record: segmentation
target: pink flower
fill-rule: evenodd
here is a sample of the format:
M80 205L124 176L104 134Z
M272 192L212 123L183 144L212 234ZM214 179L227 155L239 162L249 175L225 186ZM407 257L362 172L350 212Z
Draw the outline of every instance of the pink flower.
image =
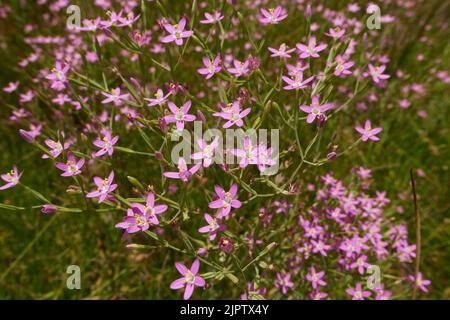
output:
M220 72L221 70L221 59L219 55L217 55L215 59L212 62L208 57L204 56L202 60L205 66L205 68L201 68L196 71L200 74L205 75L206 75L206 79L210 79L214 74Z
M112 156L113 152L113 147L117 142L119 138L119 136L117 136L111 137L111 134L109 130L105 130L104 132L104 136L101 140L100 138L95 138L97 139L92 143L97 147L101 149L94 154L95 157L99 157L107 153L108 153L109 156Z
M131 208L129 208L123 222L116 224L115 228L125 229L124 237L128 234L147 230L151 224L156 225L160 224L157 218L157 215L163 213L168 209L167 205L155 205L155 200L153 192L149 192L147 196L146 204L145 206L139 203L132 203Z
M382 131L382 128L378 127L376 128L372 128L371 126L371 122L370 120L366 120L364 127L365 128L359 127L355 127L356 131L358 131L362 136L362 141L366 141L369 139L375 141L379 141L380 139L375 135Z
M190 269L189 269L183 264L179 262L176 262L175 265L176 268L183 277L174 281L170 284L170 288L174 290L185 288L184 296L183 296L185 300L188 300L192 295L195 286L201 287L205 287L205 280L201 276L197 276L200 264L197 258L193 263Z
M191 159L198 160L203 159L203 167L209 167L215 154L215 151L219 144L219 137L217 136L209 145L202 139L197 140L197 143L202 151L195 153L191 155Z
M249 62L247 59L244 63L238 60L234 59L233 62L234 67L228 69L228 73L229 72L233 74L237 77L239 77L243 75L247 75L249 72L250 71L249 66Z
M239 164L240 168L244 168L248 166L250 164L254 164L257 162L258 152L258 147L252 145L252 141L250 137L246 136L243 141L243 149L233 149L232 148L231 153L237 157L241 159L240 160Z
M102 203L107 197L109 193L114 191L117 187L117 184L112 184L114 177L114 171L111 171L111 172L108 177L109 178L102 179L98 177L94 177L94 182L97 186L97 190L91 192L86 195L86 197L90 198L99 197L99 199L98 203Z
M248 108L241 111L239 110L234 110L229 114L222 114L223 118L228 120L223 126L223 128L228 128L234 125L240 127L244 124L242 119L250 113L251 109L252 108Z
M327 46L327 44L322 43L318 45L317 44L316 39L313 35L309 40L308 44L307 46L303 44L297 44L296 46L300 53L299 57L303 59L310 57L314 58L318 58L320 57L318 53L324 50Z
M345 33L345 29L342 29L338 26L334 27L336 28L330 28L328 33L325 33L325 35L329 36L335 39L338 39L342 37Z
M281 288L282 293L284 296L287 292L288 288L293 288L294 286L294 284L291 280L290 282L291 276L290 272L285 275L281 274L282 273L277 273L277 280L274 287Z
M94 20L84 19L83 22L83 27L79 27L78 30L82 31L86 31L93 32L100 28L101 26L101 18L99 17Z
M314 76L312 76L307 79L303 81L303 73L299 73L293 78L295 79L292 79L286 76L282 76L283 81L284 81L289 85L282 87L286 90L294 90L303 89L307 87L306 85L311 82L314 78Z
M222 15L220 9L212 14L206 12L204 15L206 19L204 20L200 20L200 23L205 24L213 24L220 21L225 17Z
M0 176L2 180L3 180L7 183L5 185L1 186L0 185L0 190L4 190L13 187L19 183L19 180L22 174L23 173L19 173L17 168L16 165L13 165L12 169L9 173L3 174Z
M191 102L189 99L182 107L178 108L174 103L169 101L168 104L169 109L172 113L172 115L165 116L163 119L168 123L176 122L176 126L177 130L182 131L184 128L185 122L191 122L193 121L197 118L193 115L188 114L188 112L191 107Z
M422 291L426 293L428 292L428 288L426 286L430 285L431 283L431 281L427 279L424 279L422 274L423 273L419 272L416 280L415 275L410 275L408 276L408 280L412 281L414 283L415 281L415 286L421 290Z
M355 269L353 268L357 268L359 273L362 275L365 273L365 269L367 269L370 265L370 264L366 262L367 258L367 255L363 255L359 257L358 256L357 260L350 265L350 268Z
M352 296L352 300L363 300L368 297L371 296L371 292L367 291L363 291L360 282L358 282L355 288L350 288L346 289L346 292L350 295Z
M67 156L67 160L68 159L66 163L57 162L55 165L59 170L65 171L60 175L66 177L79 175L82 171L80 170L83 166L85 162L84 158L77 160L74 155L70 152L68 152Z
M231 212L231 208L240 208L242 204L239 200L236 199L237 192L238 188L236 184L233 184L228 192L225 192L223 188L219 186L215 185L215 191L217 195L217 199L209 203L209 208L216 209L220 209L217 216L219 218L226 216Z
M202 164L196 164L190 169L188 169L186 162L181 156L178 160L178 172L164 172L164 176L168 178L175 179L179 179L183 181L183 182L187 182L190 178L193 175L200 169L201 165Z
M354 62L352 61L346 61L343 56L339 55L335 58L337 64L336 65L334 72L334 75L337 76L344 76L349 75L353 72L347 69L351 68L354 64Z
M100 93L106 97L102 102L104 104L112 102L117 106L121 105L122 101L122 100L126 100L129 98L130 94L126 94L120 95L121 91L120 87L118 87L116 88L111 90L111 93L103 92Z
M37 136L41 135L42 125L38 125L30 124L30 130L28 131L21 129L19 130L19 134L28 142L33 142Z
M262 17L259 18L259 21L263 24L277 24L281 21L285 19L288 15L286 10L280 6L278 6L274 9L275 8L270 8L267 10L263 8L261 10Z
M19 84L18 80L17 82L13 82L7 83L9 84L5 87L3 89L4 92L10 93L14 91L18 88Z
M386 67L385 65L379 66L374 66L371 64L368 65L369 71L369 73L375 83L379 83L381 81L379 80L384 80L390 78L390 75L384 74L382 73L385 71Z
M62 66L61 62L57 61L55 67L52 69L50 74L46 76L46 79L50 80L51 82L50 84L51 88L59 91L64 89L67 82L67 80L66 75L70 68L70 66L66 64Z
M175 41L175 43L180 47L183 43L183 38L187 38L193 35L193 31L184 31L186 23L186 19L182 18L179 22L179 23L175 25L165 24L164 27L166 31L170 33L170 35L163 37L161 41L164 43L167 43Z
M292 56L289 54L295 51L295 48L289 49L288 48L285 43L284 43L280 45L279 49L275 49L270 47L267 49L272 53L271 57L289 58Z
M209 240L211 240L211 241L215 239L219 231L225 229L223 225L220 224L220 220L218 218L214 218L210 215L206 213L205 212L204 217L205 219L208 224L209 225L200 228L197 230L201 233L209 233Z
M164 105L167 101L167 99L171 94L170 92L166 95L163 94L163 90L162 89L158 89L156 93L154 95L155 98L145 98L143 99L149 102L147 105L147 106L152 107L150 106L160 105L160 106Z
M316 290L318 285L323 286L325 286L327 283L321 279L324 277L325 273L324 271L319 272L317 273L314 267L311 267L310 269L310 273L306 275L306 279L310 282L312 283L312 287Z
M325 121L326 117L324 113L330 109L333 108L333 104L329 103L326 103L322 105L320 103L320 95L313 95L311 105L309 106L304 105L300 106L300 110L304 111L304 112L308 113L307 119L307 123L312 123L317 117L321 117Z
M50 139L46 139L45 142L45 143L50 149L49 153L51 154L54 159L56 159L63 151L68 149L69 148L71 144L70 142L66 142L63 144L59 141L54 141ZM46 154L45 154L41 156L43 159L47 159L50 157Z

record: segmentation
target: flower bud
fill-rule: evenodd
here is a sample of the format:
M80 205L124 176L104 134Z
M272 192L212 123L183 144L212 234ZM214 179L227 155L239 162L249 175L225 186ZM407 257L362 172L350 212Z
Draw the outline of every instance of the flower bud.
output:
M233 246L232 239L228 237L221 237L220 241L219 242L219 246L220 250L224 252L229 253L233 251Z
M44 205L42 205L41 208L41 212L45 214L52 214L56 212L57 212L57 208L54 205L48 204Z

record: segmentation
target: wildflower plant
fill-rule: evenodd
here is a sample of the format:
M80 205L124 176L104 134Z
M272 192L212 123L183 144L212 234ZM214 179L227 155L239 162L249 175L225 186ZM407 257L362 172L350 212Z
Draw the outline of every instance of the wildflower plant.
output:
M18 40L25 49L16 56L8 55L8 77L2 77L2 122L18 136L26 157L2 158L1 166L14 168L1 176L1 209L23 212L28 208L41 210L46 220L76 214L77 221L95 221L90 237L115 244L113 252L102 253L102 259L112 259L119 254L125 270L140 269L155 297L171 298L284 299L380 299L403 298L428 292L433 285L420 267L413 219L406 219L399 213L397 195L404 190L384 188L389 182L375 179L377 168L391 165L381 158L396 148L388 144L394 129L392 108L402 113L414 103L420 118L428 115L416 102L448 85L450 78L441 59L435 63L435 72L416 79L414 71L400 66L406 51L391 34L412 14L403 0L382 6L384 31L366 29L365 3L316 1L130 1L123 0L93 1L81 5L82 23L77 28L66 28L65 1L41 1L34 2L12 1L14 5L0 4L0 24L7 24L21 7L34 20L16 26L21 32ZM279 139L269 143L260 136L255 141L250 133L262 129L279 130ZM6 200L12 192L29 193L36 199L27 204ZM226 132L240 132L234 145L224 145L219 136ZM21 169L30 161L39 167L40 182L32 179L33 170ZM10 51L18 46L7 32L1 36ZM178 138L189 136L190 150L179 150ZM194 124L213 134L194 136ZM410 5L420 8L424 2L411 0ZM372 274L373 265L380 269L382 274ZM429 27L441 31L442 22ZM367 285L378 276L375 287ZM64 238L79 237L68 232ZM128 283L122 289L132 293ZM217 163L216 155L227 160ZM117 276L114 282L128 281ZM278 170L268 170L279 162ZM112 261L103 263L114 269Z

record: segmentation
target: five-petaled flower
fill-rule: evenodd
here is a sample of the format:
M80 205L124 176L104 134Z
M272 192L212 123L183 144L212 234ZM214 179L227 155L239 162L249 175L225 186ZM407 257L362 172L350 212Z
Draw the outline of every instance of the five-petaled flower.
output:
M361 284L359 281L354 288L349 288L345 290L348 294L352 296L352 300L363 300L368 297L371 296L371 292L369 291L364 291L361 286Z
M116 88L111 90L111 93L106 92L102 92L100 93L106 97L107 98L103 100L102 103L105 104L112 102L117 106L121 105L122 101L122 100L126 100L129 98L130 94L122 94L121 96L121 91L120 87L118 87Z
M261 11L262 16L258 20L263 24L277 24L281 21L285 19L288 15L286 10L280 6L275 7L277 8L272 8L266 9L262 8Z
M311 284L314 289L317 289L318 285L323 286L325 286L327 283L323 280L321 279L324 277L325 273L324 271L318 272L316 272L315 268L313 265L310 269L310 273L306 275L306 278Z
M111 133L108 129L103 132L104 135L102 139L98 138L92 143L97 147L101 149L95 153L94 154L95 157L99 157L107 153L108 153L109 156L112 156L114 150L113 147L117 142L119 138L119 136L117 136L111 137Z
M370 120L366 120L364 127L365 128L359 127L355 127L356 131L358 131L362 136L362 141L366 141L369 139L374 141L378 141L381 139L376 136L376 135L382 131L382 128L378 127L376 128L372 128L371 126L371 122Z
M145 206L139 203L132 203L130 208L128 210L123 222L116 224L116 228L125 229L124 237L128 234L147 230L151 224L156 225L160 224L156 216L166 211L168 207L167 205L155 205L155 198L153 193L149 192L147 196L146 202Z
M211 241L215 239L219 231L220 231L224 230L224 226L220 224L220 219L217 218L205 213L204 216L205 219L208 224L207 226L203 226L197 230L201 233L209 233L209 240L212 240Z
M170 100L168 103L168 107L172 113L171 115L168 115L163 118L166 122L166 123L170 123L175 122L177 130L182 131L184 128L185 122L191 122L195 120L196 116L189 114L188 113L188 112L191 107L191 101L189 100L185 103L179 108L172 102Z
M200 264L197 258L193 263L190 269L189 269L183 264L179 262L176 262L175 265L176 268L183 277L178 279L174 281L170 284L170 288L174 290L185 288L184 296L183 296L185 300L188 300L192 295L195 286L201 287L205 287L205 281L202 277L197 275L198 273Z
M183 18L179 21L179 23L174 25L168 24L164 24L164 29L165 27L166 31L170 33L170 35L164 37L160 40L164 43L167 43L175 41L175 43L179 46L180 46L184 43L183 38L187 38L193 35L193 31L186 31L184 30L186 25L186 20L187 19Z
M82 171L80 170L83 166L85 162L85 158L81 158L78 160L76 159L72 152L68 152L67 157L67 162L65 163L58 162L54 165L60 170L65 171L60 175L66 177L79 175Z
M12 169L9 173L3 174L0 176L6 183L5 185L1 186L0 185L0 190L4 190L13 187L19 183L19 180L22 174L23 173L19 173L17 168L16 165L13 165Z
M98 203L101 203L108 197L109 193L113 192L117 187L117 184L113 184L114 175L114 171L111 171L111 172L107 178L103 179L99 177L95 177L93 178L94 182L97 187L97 190L95 190L87 194L86 197L91 198L97 197L99 198Z
M299 55L300 58L305 59L309 57L315 58L319 58L320 57L318 53L324 50L327 46L327 44L322 43L318 45L317 44L316 39L313 35L309 40L308 45L305 45L300 43L296 45L297 49L298 49L300 54Z
M200 169L202 163L196 164L189 169L188 168L186 162L183 157L179 157L178 162L178 172L164 172L164 176L168 178L175 179L179 179L183 181L183 182L187 182L191 177L193 175Z
M202 139L197 140L197 143L200 148L201 151L195 153L191 155L191 159L198 160L204 159L203 160L203 167L208 167L211 165L213 158L215 154L215 151L219 145L219 137L217 136L209 145Z
M390 77L390 75L382 73L385 71L386 67L385 65L378 66L374 66L371 64L368 65L368 66L369 70L369 73L375 83L379 83L381 79L382 80L389 79Z
M210 79L214 74L220 72L221 70L221 59L220 55L217 55L214 60L210 60L207 56L203 57L202 61L205 66L205 68L201 68L197 70L199 74L206 75L206 79Z
M286 90L294 90L303 89L307 87L307 84L311 82L314 78L314 76L312 76L304 80L303 79L303 74L304 73L300 72L298 74L294 76L294 80L286 76L282 76L283 81L284 81L289 85L282 87Z
M237 184L233 184L227 193L222 187L215 185L215 191L217 195L217 199L209 203L209 208L216 209L220 209L217 216L219 218L229 215L231 208L241 208L241 202L236 199L238 187Z
M300 106L300 110L304 111L304 112L308 113L307 119L307 123L312 123L317 117L321 117L326 120L325 112L330 109L333 108L333 104L329 103L326 103L322 105L320 103L320 95L315 95L312 97L312 101L310 106L304 105Z

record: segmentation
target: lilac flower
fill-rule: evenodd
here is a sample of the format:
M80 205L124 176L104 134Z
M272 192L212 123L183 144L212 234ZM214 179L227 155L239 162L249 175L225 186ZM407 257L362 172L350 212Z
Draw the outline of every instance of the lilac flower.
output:
M129 12L124 19L124 17L118 17L118 21L121 22L116 26L120 27L124 27L132 25L135 22L139 19L140 15L135 16L133 12Z
M427 279L424 279L422 274L420 271L417 276L417 280L415 277L415 275L410 275L408 276L408 280L409 280L416 284L414 285L422 291L426 293L428 292L428 288L426 286L430 285L431 283L431 281Z
M22 129L19 130L20 135L28 142L33 142L37 136L41 135L42 125L38 125L30 124L30 130L27 131Z
M102 179L98 177L94 177L94 182L97 186L97 190L91 192L86 195L86 197L90 198L99 197L98 203L102 203L107 197L109 193L113 192L117 187L117 184L113 184L114 175L114 171L111 171L111 172L108 177L109 178Z
M239 108L239 110L233 109L232 108L231 113L217 113L223 118L227 120L228 120L223 126L223 128L228 128L234 125L239 126L237 127L242 127L244 123L242 119L250 113L251 109L252 108L248 108L241 111Z
M343 56L339 55L335 58L336 63L337 63L334 71L334 75L337 76L344 76L348 75L352 73L353 72L347 69L351 68L354 64L354 62L352 61L346 61Z
M51 88L59 91L64 89L67 82L67 78L66 75L70 68L69 64L62 65L61 62L57 61L54 68L51 71L52 73L46 76L46 79L50 80L51 82L50 86Z
M63 144L59 141L54 141L50 139L45 139L45 143L50 149L49 153L50 153L53 159L56 159L63 151L68 149L69 148L71 144L70 142L66 142ZM41 156L43 159L47 159L50 157L46 154L45 154Z
M331 249L331 247L330 245L326 245L322 240L315 241L314 239L311 239L311 243L313 246L312 250L314 254L319 252L322 256L327 256L327 251Z
M260 144L257 148L257 154L256 165L257 165L260 172L265 172L266 168L266 167L270 167L276 164L276 162L272 157L273 149L271 148L267 148L264 144Z
M223 230L224 226L220 224L220 220L218 218L214 218L210 215L206 213L205 212L204 217L205 219L208 224L209 225L200 228L197 230L201 233L209 233L209 240L211 240L211 241L215 239L219 231Z
M167 43L175 41L175 43L180 47L183 43L183 38L187 38L193 35L194 31L184 31L186 24L186 19L182 18L177 25L164 24L164 29L165 27L166 31L170 33L170 35L164 37L160 40L164 43Z
M220 9L212 14L206 12L204 15L206 19L202 20L200 20L200 23L205 24L213 24L220 21L225 17L222 15Z
M13 187L19 183L19 180L22 174L23 173L19 173L17 168L16 165L13 165L12 169L9 173L3 174L0 176L2 180L3 180L7 183L5 185L1 186L0 185L0 190L5 190Z
M267 290L266 288L258 288L253 282L249 282L247 285L247 292L241 295L241 300L252 300L256 298L256 296L266 294Z
M330 28L328 33L325 33L325 35L332 37L330 38L338 39L345 35L345 29L343 29L338 26L334 27L336 28Z
M332 108L333 108L333 104L329 103L326 103L322 105L320 103L320 95L313 95L311 105L309 106L304 105L300 106L300 110L304 111L304 112L308 113L307 119L307 123L312 123L316 118L320 117L324 117L325 120L327 118L326 117L324 113Z
M197 118L193 115L188 114L188 112L191 107L191 101L189 100L179 108L172 102L168 101L168 106L173 115L164 116L164 120L168 123L176 122L176 128L180 131L184 129L185 122L191 122L193 121Z
M391 297L392 296L392 292L384 289L384 284L381 284L379 288L375 288L374 290L376 294L376 300L389 300Z
M233 251L234 247L232 239L229 237L221 237L219 241L219 249L224 252L226 253L230 253Z
M249 66L249 61L247 60L244 62L234 59L233 63L234 67L228 69L228 73L229 72L233 74L237 77L239 77L243 75L247 75L249 72L250 71Z
M3 91L8 93L12 93L13 92L18 88L19 84L19 82L17 81L15 82L9 82L7 86L3 88Z
M359 273L362 275L365 273L365 269L367 269L370 265L370 264L366 262L367 258L367 255L363 255L359 257L358 256L357 260L350 265L351 268L357 268Z
M191 159L198 160L203 159L203 167L209 167L215 154L215 150L216 150L219 144L219 137L217 136L209 145L202 139L197 140L197 143L202 151L195 153L191 155Z
M147 230L151 224L156 225L160 224L157 218L157 215L163 213L168 209L167 205L155 205L154 193L149 192L147 196L146 204L145 206L139 203L133 203L128 210L123 222L116 224L116 228L126 229L124 236L128 234Z
M252 141L250 137L246 136L243 141L243 149L233 149L232 148L231 153L240 158L240 160L239 164L240 168L244 168L248 166L250 164L254 164L257 162L258 152L258 147L252 145Z
M231 212L231 208L241 208L241 202L236 199L237 191L238 189L237 184L233 184L228 192L225 192L223 188L217 185L215 187L215 191L217 195L217 199L209 203L209 208L216 209L220 209L217 216L219 218L226 216Z
M101 149L94 154L95 157L99 157L107 153L108 153L109 156L112 156L114 150L113 147L117 142L119 138L119 136L117 136L111 137L111 132L108 130L104 130L103 135L104 133L103 139L97 138L93 142L93 144L97 147Z
M312 76L305 80L303 80L303 73L299 73L293 78L295 79L292 79L286 76L282 76L283 81L284 81L289 85L282 87L286 90L294 90L303 89L307 87L306 85L311 82L314 78L314 76Z
M85 163L85 159L81 157L78 161L75 157L71 152L68 152L67 156L67 160L68 159L66 163L57 162L55 165L59 170L65 171L60 175L66 177L79 175L81 172L80 168L81 169Z
M277 24L281 21L285 19L288 15L286 10L280 6L278 6L274 9L275 8L270 8L267 10L263 8L261 10L262 17L259 18L259 21L263 24Z
M169 91L165 96L162 89L158 89L156 93L154 95L155 98L145 98L143 99L147 101L150 102L146 105L150 107L153 106L158 105L162 106L163 105L167 102L167 99L171 94Z
M325 286L327 283L321 279L324 277L325 273L326 272L322 271L317 273L313 265L310 269L310 273L306 275L306 279L310 282L311 282L313 288L316 289L318 285L323 286Z
M291 280L290 282L291 276L290 272L284 275L281 273L277 273L277 280L274 287L281 288L282 293L284 296L287 292L288 288L293 288L294 286L294 284Z
M100 93L106 97L107 98L103 100L102 103L105 104L112 102L117 106L121 105L122 101L122 100L126 100L129 98L130 94L124 94L120 95L121 91L120 87L118 87L116 88L111 90L111 94L106 92L102 92Z
M315 300L323 300L327 298L328 294L323 292L317 291L319 290L314 290L313 292L308 295L310 299Z
M82 31L86 31L93 32L100 28L101 26L101 18L99 17L94 20L84 19L83 22L83 27L79 27L78 30Z
M382 128L378 127L376 128L372 128L371 126L371 122L370 120L366 120L364 127L365 128L359 127L355 127L356 131L358 131L362 136L362 141L366 141L369 139L375 141L379 141L380 139L375 135L382 131Z
M176 268L183 277L172 282L170 286L171 289L176 290L184 287L185 289L183 299L187 300L191 297L195 286L201 287L205 287L205 281L202 277L197 275L198 273L200 263L197 258L193 263L190 269L189 269L183 264L179 262L176 262L175 265Z
M41 212L45 214L52 214L56 212L57 212L58 208L51 204L46 204L41 206Z
M379 83L381 79L382 80L389 79L391 75L383 74L384 70L385 72L386 67L385 65L379 66L374 66L371 64L368 65L369 71L369 73L375 83Z
M318 53L324 50L327 46L327 44L322 43L318 45L317 44L316 39L313 35L309 40L308 45L300 44L295 45L300 52L300 53L299 57L303 59L310 57L314 58L318 58L320 57Z
M272 53L271 57L290 58L291 58L290 52L291 53L295 51L295 48L289 49L288 48L285 43L284 43L280 45L279 49L275 49L270 47L267 49Z
M200 74L205 75L206 75L206 79L210 79L214 74L220 72L221 70L221 60L220 55L217 55L215 59L212 62L206 55L202 60L205 66L205 68L201 68L196 71Z
M360 282L358 282L355 287L356 288L349 288L345 290L348 294L352 296L352 300L363 300L368 297L371 296L371 292L367 291L363 291Z
M175 179L179 179L183 181L183 182L187 182L190 178L193 175L200 169L201 165L202 164L195 164L192 168L188 169L186 162L182 157L179 157L178 162L178 172L164 172L164 176L168 178Z
M309 68L309 64L303 64L303 62L302 61L298 61L295 65L287 64L286 66L288 70L288 75L292 77L295 77L303 74L304 71Z

